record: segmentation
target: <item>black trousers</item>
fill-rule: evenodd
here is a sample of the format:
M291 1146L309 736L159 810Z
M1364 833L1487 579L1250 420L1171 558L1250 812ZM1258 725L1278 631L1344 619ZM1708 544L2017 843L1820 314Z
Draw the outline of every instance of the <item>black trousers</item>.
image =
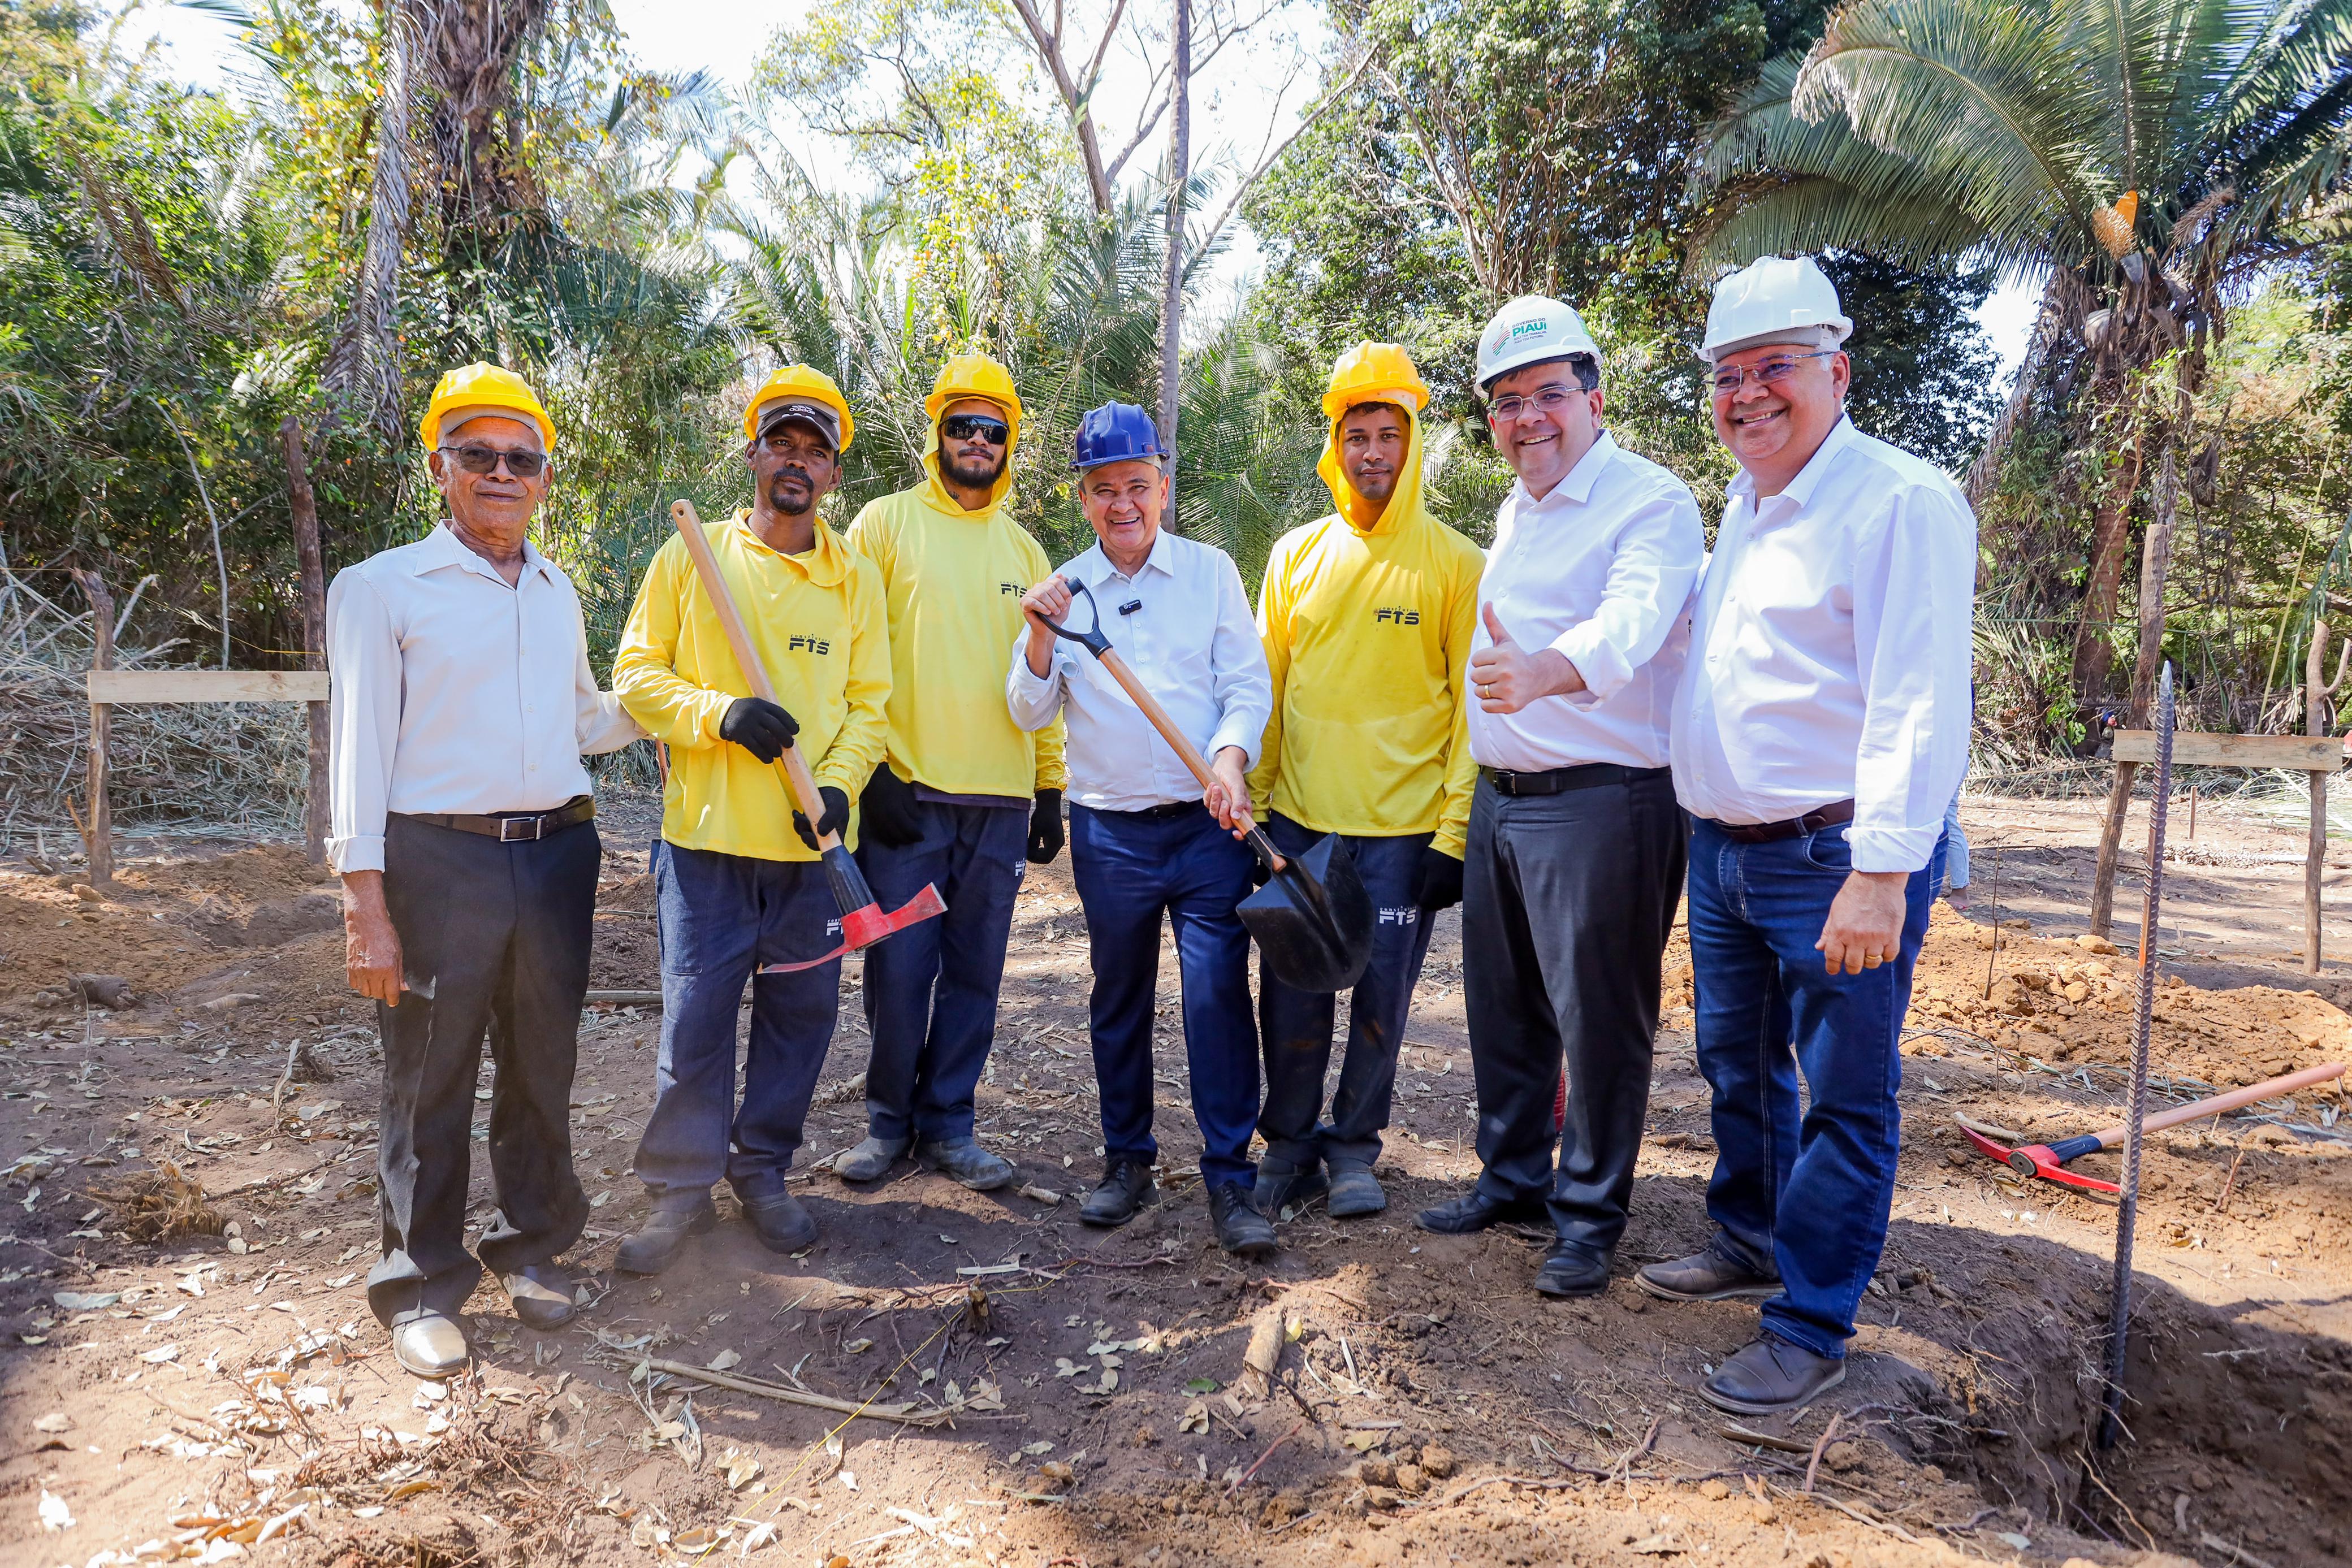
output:
M571 1159L568 1104L574 1076L578 1022L587 984L601 844L593 821L561 830L542 841L509 842L394 816L386 821L385 895L403 953L404 991L397 1007L377 1006L385 1059L379 1121L381 1259L367 1279L370 1307L391 1327L424 1310L457 1313L487 1267L499 1274L552 1260L580 1238L589 1207ZM488 1154L497 1207L478 1243L479 1261L465 1247L472 1112L485 1034L497 1067L488 1121Z
M1465 859L1464 916L1465 998L1478 1105L1479 1191L1500 1201L1544 1199L1559 1240L1607 1256L1622 1233L1643 1126L1660 1001L1662 959L1685 879L1688 829L1664 768L1550 796L1504 797L1482 777L1474 798ZM1570 1087L1555 1168L1553 1109L1564 1061Z

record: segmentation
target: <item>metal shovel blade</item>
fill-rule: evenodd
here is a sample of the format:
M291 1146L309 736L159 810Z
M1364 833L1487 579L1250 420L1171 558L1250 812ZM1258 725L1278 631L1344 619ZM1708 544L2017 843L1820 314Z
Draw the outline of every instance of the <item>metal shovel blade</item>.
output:
M1352 987L1361 976L1370 952L1376 914L1345 843L1336 835L1327 835L1302 855L1287 858L1283 869L1238 905L1238 914L1257 943L1268 971L1292 988L1311 992L1334 992Z

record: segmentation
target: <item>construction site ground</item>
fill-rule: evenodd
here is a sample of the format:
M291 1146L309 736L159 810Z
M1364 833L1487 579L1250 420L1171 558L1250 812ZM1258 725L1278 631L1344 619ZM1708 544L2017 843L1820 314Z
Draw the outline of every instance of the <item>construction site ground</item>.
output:
M614 1247L645 1212L630 1162L654 1087L658 1010L598 1005L583 1021L572 1128L592 1227L568 1259L585 1307L561 1333L523 1329L493 1283L471 1301L477 1372L424 1385L396 1368L361 1291L378 1248L373 1174L378 1063L372 1012L345 993L334 883L290 845L131 839L112 887L89 889L78 862L11 859L0 870L0 1559L32 1567L236 1558L317 1565L658 1563L703 1555L800 1565L1695 1563L1830 1568L1948 1561L2326 1564L2352 1560L2346 1437L2352 1408L2352 1160L2333 1088L2150 1138L2123 1443L2095 1446L2116 1208L2044 1184L2028 1187L1961 1140L1958 1113L2045 1140L2120 1121L2131 1030L2141 858L2126 854L2112 952L2083 934L2097 805L1970 799L1978 883L1966 911L1937 908L1904 1052L1905 1150L1890 1238L1841 1389L1797 1416L1735 1424L1699 1401L1696 1385L1755 1331L1754 1303L1670 1306L1635 1290L1633 1270L1706 1242L1709 1097L1693 1057L1687 953L1677 932L1631 1224L1605 1296L1563 1304L1533 1294L1539 1235L1425 1236L1410 1214L1464 1188L1476 1169L1457 915L1443 915L1414 1005L1382 1175L1391 1207L1370 1219L1289 1217L1273 1260L1246 1265L1215 1248L1199 1184L1171 958L1163 961L1158 1065L1163 1196L1130 1227L1097 1233L1076 1220L1100 1141L1087 1034L1087 943L1066 861L1033 873L1020 902L979 1133L1021 1168L1021 1189L978 1195L908 1165L866 1191L810 1167L863 1134L864 1028L853 962L798 1186L823 1229L804 1254L762 1251L723 1194L720 1224L658 1280L614 1276ZM2175 812L2151 1107L2347 1055L2347 966L2301 971L2301 823L2209 804L2191 840ZM645 797L610 792L593 985L620 991L658 986ZM2352 958L2352 912L2330 867L2335 942ZM475 1217L491 1205L478 1121Z

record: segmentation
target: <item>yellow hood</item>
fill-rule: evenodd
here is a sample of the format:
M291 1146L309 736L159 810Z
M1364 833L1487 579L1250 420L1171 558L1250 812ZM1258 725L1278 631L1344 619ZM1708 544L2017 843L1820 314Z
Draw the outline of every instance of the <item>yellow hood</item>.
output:
M1333 413L1324 452L1317 468L1333 498L1339 515L1359 534L1398 533L1413 519L1427 517L1423 495L1423 456L1424 444L1412 399L1400 390L1370 389L1350 398ZM1349 409L1366 402L1388 402L1404 412L1407 423L1408 448L1394 490L1383 507L1357 493L1341 465L1340 424Z
M940 433L939 417L933 417L922 459L927 479L923 493L928 505L948 516L978 520L993 514L1005 499L1014 482L1013 458L1021 436L1016 416L1008 412L1007 416L1013 423L1013 434L1008 444L1004 466L991 489L987 507L977 512L970 512L947 488L940 476ZM980 394L961 393L957 400Z

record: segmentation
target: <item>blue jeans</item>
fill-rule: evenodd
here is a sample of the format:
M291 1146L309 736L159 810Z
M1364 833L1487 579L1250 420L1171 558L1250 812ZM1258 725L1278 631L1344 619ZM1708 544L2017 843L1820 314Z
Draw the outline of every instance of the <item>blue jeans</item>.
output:
M656 1202L698 1200L724 1174L740 1199L752 1200L782 1190L835 1027L840 961L798 972L752 976L758 965L803 960L839 944L838 913L820 863L770 861L658 843L654 850L664 1009L656 1100L635 1159L636 1171ZM735 1100L737 1013L747 978L752 982L752 1010L740 1108Z
M1371 956L1351 994L1351 1022L1328 1124L1318 1124L1336 1019L1336 994L1294 990L1261 968L1261 1021L1266 1072L1265 1102L1259 1124L1270 1155L1304 1170L1325 1159L1370 1167L1381 1151L1381 1134L1389 1124L1398 1055L1412 993L1428 947L1432 922L1416 902L1420 856L1433 834L1343 838L1377 913ZM1323 836L1277 813L1265 824L1267 834L1285 856L1302 854Z
M1031 802L1023 800L994 808L919 800L925 831L917 843L897 849L868 841L857 851L861 868L884 911L896 910L929 883L936 885L947 904L945 915L908 927L866 950L863 999L873 1041L866 1089L869 1134L886 1139L954 1140L972 1135L974 1095L991 1045L1015 898L1024 877Z
M1783 1291L1762 1304L1763 1326L1819 1355L1843 1357L1859 1301L1879 1260L1887 1228L1900 1138L1898 1042L1930 905L1942 877L1943 844L1906 883L1906 915L1897 960L1857 975L1829 975L1814 945L1852 864L1843 824L1768 843L1738 843L1707 820L1695 818L1689 852L1688 902L1698 1062L1713 1091L1712 1125L1719 1155L1706 1199L1726 1250L1759 1270L1777 1263ZM1797 1075L1801 1069L1811 1100L1801 1121Z
M1094 982L1090 1000L1090 1027L1107 1156L1153 1163L1153 1017L1163 910L1172 925L1181 970L1182 1014L1195 1118L1203 1140L1202 1176L1211 1190L1224 1184L1255 1185L1248 1145L1259 1110L1258 1040L1248 986L1249 936L1234 908L1250 893L1253 855L1198 805L1162 816L1071 807L1071 865L1087 924Z

